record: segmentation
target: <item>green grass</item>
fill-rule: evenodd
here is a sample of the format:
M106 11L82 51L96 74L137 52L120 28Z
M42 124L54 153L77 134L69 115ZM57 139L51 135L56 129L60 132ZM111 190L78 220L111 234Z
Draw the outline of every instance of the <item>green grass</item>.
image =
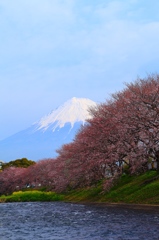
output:
M137 176L124 175L119 179L114 187L107 193L103 193L102 190L102 186L100 185L97 187L92 187L87 189L83 189L75 190L65 195L65 200L70 201L81 202L90 202L88 201L94 202L119 203L123 203L144 204L159 204L159 176L156 171L149 171L144 174Z
M35 190L31 191L21 191L15 192L11 195L7 196L4 196L4 195L0 197L0 202L26 202L43 201L59 201L63 200L63 195L54 193L55 192L46 192Z
M73 201L77 202L86 201L84 202L89 201L87 202L94 201L98 201L100 195L102 191L102 188L101 183L99 186L91 187L82 189L74 190L70 191L69 193L65 194L65 198L64 196L65 201Z

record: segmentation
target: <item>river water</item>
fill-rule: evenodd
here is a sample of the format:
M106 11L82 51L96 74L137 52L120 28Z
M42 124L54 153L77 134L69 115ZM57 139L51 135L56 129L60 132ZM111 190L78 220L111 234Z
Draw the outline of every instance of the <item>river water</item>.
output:
M159 210L151 209L135 209L128 207L92 205L75 204L59 202L36 202L32 203L0 203L0 240L74 240L139 240L159 240Z

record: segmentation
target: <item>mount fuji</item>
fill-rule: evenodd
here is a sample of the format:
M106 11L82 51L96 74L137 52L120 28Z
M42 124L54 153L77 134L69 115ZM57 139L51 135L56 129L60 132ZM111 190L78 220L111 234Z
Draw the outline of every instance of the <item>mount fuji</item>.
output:
M65 102L62 106L61 106L56 109L49 114L43 117L39 121L35 123L30 127L11 136L5 139L0 141L0 157L5 161L9 161L25 157L32 160L36 161L40 159L49 158L53 158L57 156L56 150L64 144L68 143L72 141L80 126L85 124L87 119L92 118L88 110L98 104L89 99L83 98L75 98L75 97Z

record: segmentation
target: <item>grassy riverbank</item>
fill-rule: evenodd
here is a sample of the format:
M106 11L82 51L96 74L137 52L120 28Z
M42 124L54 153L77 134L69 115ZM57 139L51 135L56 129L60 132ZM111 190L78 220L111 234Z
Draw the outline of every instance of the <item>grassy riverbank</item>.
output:
M124 175L118 180L113 188L107 193L103 193L101 182L98 185L83 189L73 190L66 194L58 194L51 192L47 192L34 190L30 191L23 191L16 192L9 196L0 196L0 202L11 202L34 201L57 201L80 202L85 202L108 203L117 203L140 204L148 204L159 205L159 174L155 171L149 171L144 174L137 176Z
M63 196L59 194L57 194L53 192L47 192L35 190L32 190L28 191L21 191L15 192L11 195L5 196L4 195L0 197L0 202L26 202L43 201L59 201L63 200Z
M140 204L152 204L159 205L159 176L156 171L150 171L146 173L139 176L136 176L124 175L118 180L113 188L107 193L103 193L102 190L100 183L98 186L89 188L90 189L82 189L70 192L69 194L65 196L65 200L79 202L86 201L84 202L113 203L119 203Z

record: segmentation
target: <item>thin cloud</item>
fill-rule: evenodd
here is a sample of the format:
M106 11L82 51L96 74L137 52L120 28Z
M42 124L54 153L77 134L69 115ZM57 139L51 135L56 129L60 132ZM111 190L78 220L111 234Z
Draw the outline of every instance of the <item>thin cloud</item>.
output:
M0 27L1 31L0 46L1 59L0 60L0 88L2 91L0 104L3 126L9 117L9 112L16 107L16 115L12 116L13 122L17 121L17 126L23 123L28 124L35 120L44 112L55 107L73 96L90 98L95 101L104 101L109 94L123 88L123 82L128 82L134 80L138 74L144 76L148 72L155 72L158 70L159 54L159 20L158 11L159 3L157 0L152 2L141 0L116 1L108 0L82 1L68 0L29 0L25 1L19 0L0 0Z

